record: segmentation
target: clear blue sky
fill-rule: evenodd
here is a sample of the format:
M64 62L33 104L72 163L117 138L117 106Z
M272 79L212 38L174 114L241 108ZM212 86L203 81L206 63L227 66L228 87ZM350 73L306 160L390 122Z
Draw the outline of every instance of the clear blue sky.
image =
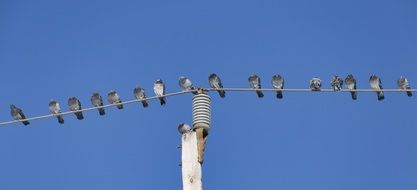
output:
M278 73L285 76L287 88L307 88L310 77L321 77L326 88L333 73L344 77L351 72L358 79L358 88L367 88L369 76L374 73L380 76L385 88L395 88L398 76L405 75L417 88L417 2L412 0L338 1L327 0L265 1L144 1L140 2L118 1L64 1L44 0L38 1L0 0L0 50L1 80L0 121L10 120L9 104L13 103L24 110L27 116L47 115L49 99L59 100L63 109L67 110L66 101L71 96L77 96L85 107L90 105L89 99L92 92L97 91L103 95L115 88L124 101L133 98L132 89L137 85L143 86L153 96L152 87L154 80L161 77L166 83L168 92L178 91L178 76L187 75L196 85L208 86L207 77L214 71L222 78L225 87L247 87L247 77L254 72L262 77L263 86L269 87L271 75ZM282 101L276 99L274 94L269 93L262 99L258 99L255 93L229 93L224 100L213 94L213 123L208 142L203 173L204 189L230 189L343 190L392 189L417 190L417 131L416 120L417 94L410 99L404 94L386 93L386 101L378 102L374 93L360 93L356 102L352 101L349 94L313 94L285 93ZM181 122L191 123L191 95L168 98L166 107L161 107L157 101L151 101L149 109L144 109L138 104L127 105L124 110L108 109L106 116L100 117L97 112L87 112L83 121L77 121L74 115L65 116L65 125L59 125L55 118L35 121L26 129L21 123L0 128L0 189L11 190L31 189L48 190L181 189L180 152L176 148L180 140L176 127Z

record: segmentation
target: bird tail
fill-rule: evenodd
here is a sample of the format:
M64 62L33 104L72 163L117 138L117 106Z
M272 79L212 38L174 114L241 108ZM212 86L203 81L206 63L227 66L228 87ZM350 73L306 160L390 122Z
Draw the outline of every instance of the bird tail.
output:
M257 90L256 92L258 97L260 98L264 97L264 95L262 91L261 90Z
M377 94L379 102L380 101L384 100L384 93L382 91L378 91Z
M412 92L411 91L407 91L407 95L408 97L412 97Z
M75 114L78 120L80 120L84 119L84 117L82 113L83 112L76 112Z
M118 109L123 109L123 107L124 109L123 104L120 104L118 105L117 106ZM121 103L123 102L118 102Z
M351 91L351 95L353 100L357 100L357 92Z
M225 94L227 93L223 90L219 90L218 92L220 96L220 97L225 98Z
M105 109L104 108L100 108L99 110L98 108L99 114L100 115L102 116L105 115Z
M60 124L64 124L64 119L62 115L58 115L60 116L57 116L58 121Z
M282 91L278 91L276 92L276 96L278 99L282 99L283 97Z
M166 103L166 101L164 97L160 97L159 99L160 101L160 105L165 105Z
M142 104L144 108L145 108L149 106L147 102L146 101L142 101Z
M407 91L406 92L408 97L412 97L412 92L410 87L407 87Z
M22 123L26 126L30 124L30 122L28 121L22 121Z

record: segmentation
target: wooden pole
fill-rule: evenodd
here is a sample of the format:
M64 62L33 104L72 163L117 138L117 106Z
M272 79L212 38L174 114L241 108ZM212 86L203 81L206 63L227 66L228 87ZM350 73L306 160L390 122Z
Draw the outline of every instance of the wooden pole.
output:
M204 158L205 147L207 138L207 134L204 129L205 128L198 128L198 125L195 130L197 138L197 144L198 156L198 160L200 164L203 164Z
M202 190L202 169L201 165L199 161L197 141L197 137L196 132L192 130L182 135L182 163L181 162L182 168L183 190Z

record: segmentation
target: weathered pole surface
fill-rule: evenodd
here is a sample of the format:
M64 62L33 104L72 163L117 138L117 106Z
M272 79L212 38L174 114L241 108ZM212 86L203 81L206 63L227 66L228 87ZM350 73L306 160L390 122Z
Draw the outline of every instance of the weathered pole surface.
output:
M195 131L190 131L183 134L182 137L182 164L181 162L182 168L183 190L202 190L202 169L201 164L198 160L197 136Z

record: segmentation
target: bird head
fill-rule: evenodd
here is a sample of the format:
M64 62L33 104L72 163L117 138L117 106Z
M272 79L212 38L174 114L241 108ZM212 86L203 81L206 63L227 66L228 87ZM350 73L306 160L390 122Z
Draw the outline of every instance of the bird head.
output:
M53 106L54 105L58 103L54 100L52 99L51 99L49 105L49 106Z
M209 80L212 80L218 76L214 73L213 73L209 75Z
M370 76L370 80L374 80L378 77L374 74L373 74Z
M117 94L115 90L111 90L108 94L108 96L115 96Z
M248 79L249 82L252 83L256 82L260 79L259 78L256 74L252 74Z
M281 80L282 78L282 76L278 74L276 75L274 75L273 78L275 80Z

